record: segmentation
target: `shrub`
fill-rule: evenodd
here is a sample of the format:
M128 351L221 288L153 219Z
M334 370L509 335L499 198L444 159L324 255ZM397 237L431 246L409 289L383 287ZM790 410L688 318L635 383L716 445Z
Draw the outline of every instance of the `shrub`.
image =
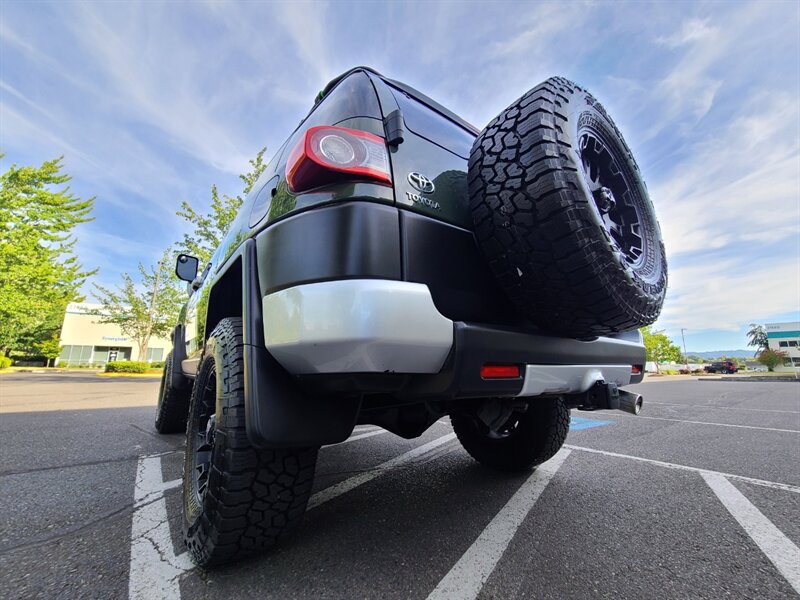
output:
M105 368L105 372L110 373L144 373L148 370L149 366L148 362L132 361L114 361L106 364Z
M684 369L680 369L679 372L682 375L686 375L690 374L690 370L688 369L682 368Z
M155 361L150 363L149 367L151 368L149 369L163 369L165 364L165 361Z
M678 374L678 371L674 369L667 369L661 372L664 374L669 375L674 375Z
M775 367L784 364L787 358L787 354L781 351L777 351L770 349L765 349L759 353L756 359L758 362L766 366L771 373Z
M0 369L4 369L12 365L12 359L8 357L4 356L0 356Z

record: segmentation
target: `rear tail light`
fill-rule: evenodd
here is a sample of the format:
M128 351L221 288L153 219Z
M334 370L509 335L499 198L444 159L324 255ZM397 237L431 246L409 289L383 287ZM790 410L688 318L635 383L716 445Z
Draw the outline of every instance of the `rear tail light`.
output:
M636 375L641 374L642 370L641 366L637 365L633 365L631 369L631 373L632 375Z
M286 171L287 180L290 190L295 193L315 188L323 185L345 181L368 180L387 185L392 184L387 147L383 138L362 131L332 126L318 126L308 129L292 150L287 160Z
M502 365L498 364L492 365L482 365L480 372L481 379L505 379L520 378L520 369L519 365Z

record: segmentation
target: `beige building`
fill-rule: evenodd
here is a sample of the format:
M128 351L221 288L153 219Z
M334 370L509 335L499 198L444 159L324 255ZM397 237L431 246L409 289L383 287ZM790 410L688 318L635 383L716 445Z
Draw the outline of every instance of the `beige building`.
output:
M98 318L89 312L99 309L101 305L84 303L70 303L67 308L60 336L61 352L56 364L60 366L100 366L108 362L118 360L140 360L151 362L164 360L171 347L171 341L165 338L151 337L145 357L138 357L138 343L123 334L117 325L100 323Z

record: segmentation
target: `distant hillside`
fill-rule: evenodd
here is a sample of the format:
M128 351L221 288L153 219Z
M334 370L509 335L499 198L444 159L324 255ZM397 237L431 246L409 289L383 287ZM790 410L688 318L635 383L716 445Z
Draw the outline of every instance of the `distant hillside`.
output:
M687 354L691 356L698 356L708 360L709 359L715 359L723 357L723 356L731 358L753 358L756 349L750 350L724 350L703 352L687 351Z

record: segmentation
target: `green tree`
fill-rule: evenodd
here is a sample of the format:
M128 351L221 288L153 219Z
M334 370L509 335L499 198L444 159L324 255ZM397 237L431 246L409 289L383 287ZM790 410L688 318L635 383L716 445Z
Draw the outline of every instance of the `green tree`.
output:
M12 164L0 177L0 353L6 353L21 345L47 339L60 325L67 303L81 299L79 290L88 277L97 271L84 270L74 253L73 229L79 224L90 221L94 198L82 199L73 194L65 184L71 180L70 176L61 172L63 156L36 166L19 166Z
M122 331L137 343L139 353L138 360L145 360L149 342L152 336L166 337L174 326L185 297L185 292L180 289L173 274L174 254L171 250L166 249L157 265L146 268L140 262L138 281L134 281L133 277L126 273L122 275L122 282L114 290L95 284L95 295L102 307L93 312L101 323L112 323L118 325Z
M785 352L775 350L767 348L758 353L756 360L767 367L770 372L774 371L775 367L781 365L786 361L787 355Z
M641 329L643 335L647 361L651 361L655 363L657 372L660 372L659 363L669 361L682 362L682 357L680 348L675 344L661 331L652 331L650 325Z
M750 328L747 333L748 339L748 346L756 347L756 351L754 355L758 355L760 351L766 350L769 348L767 332L764 326L759 324L751 323Z
M185 234L181 246L184 251L199 258L201 265L207 262L226 234L246 196L268 165L263 159L267 148L262 148L257 154L255 158L250 160L251 170L239 176L245 186L241 195L231 196L224 194L220 196L216 185L212 185L211 192L211 206L209 212L200 212L191 206L187 201L183 201L180 209L176 214L187 220L193 227L193 232Z
M35 349L39 354L47 359L47 366L49 367L52 361L60 355L60 341L59 334L55 333L50 337L34 343L33 345Z

